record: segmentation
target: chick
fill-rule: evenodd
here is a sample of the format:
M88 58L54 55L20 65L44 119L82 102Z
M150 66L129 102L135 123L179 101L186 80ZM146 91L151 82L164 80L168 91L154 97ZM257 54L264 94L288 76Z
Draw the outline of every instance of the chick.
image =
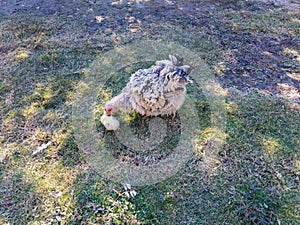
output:
M109 116L104 113L101 117L100 120L101 122L107 130L111 130L115 131L115 130L119 129L120 125L119 121L113 116Z

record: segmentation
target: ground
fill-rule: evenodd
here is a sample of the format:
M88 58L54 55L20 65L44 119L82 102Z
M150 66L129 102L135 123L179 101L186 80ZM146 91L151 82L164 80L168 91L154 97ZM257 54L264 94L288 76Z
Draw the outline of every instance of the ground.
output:
M133 1L25 1L0 1L0 94L0 224L299 224L300 140L300 11L298 1L234 1L228 0L204 1ZM187 92L196 102L197 114L201 128L195 144L193 157L174 175L156 184L134 187L137 194L134 198L127 198L124 185L106 178L90 167L82 150L76 141L71 119L74 96L86 77L87 70L98 57L118 47L140 40L153 40L172 41L197 53L212 72L211 76L221 87L224 99L222 107L226 113L224 130L215 131L211 118L213 107L203 93L201 87L191 86ZM129 163L147 165L149 153L156 162L168 156L176 145L181 131L177 126L180 116L174 118L166 118L169 134L160 149L146 154L133 152L116 141L114 134L105 131L102 125L96 120L97 129L108 148L112 150L113 156ZM133 65L116 72L119 76L112 76L104 90L99 90L98 103L101 110L104 100L120 91L129 75L142 65ZM147 118L131 115L131 127L138 136L147 132ZM222 132L226 139L213 158L207 157L214 144L210 136L217 132ZM33 150L50 141L50 147L33 156Z

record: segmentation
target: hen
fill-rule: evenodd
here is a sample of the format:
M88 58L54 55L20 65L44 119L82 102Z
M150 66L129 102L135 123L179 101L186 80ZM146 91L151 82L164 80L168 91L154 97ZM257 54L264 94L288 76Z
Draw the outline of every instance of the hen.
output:
M168 60L157 61L154 65L147 69L141 69L131 75L130 80L120 94L114 97L105 104L105 114L109 116L114 114L119 111L128 112L126 113L135 112L142 115L151 116L176 114L176 112L180 109L184 102L186 93L186 85L193 82L189 78L189 74L191 70L191 67L187 65L183 65L183 58L177 55L170 55Z

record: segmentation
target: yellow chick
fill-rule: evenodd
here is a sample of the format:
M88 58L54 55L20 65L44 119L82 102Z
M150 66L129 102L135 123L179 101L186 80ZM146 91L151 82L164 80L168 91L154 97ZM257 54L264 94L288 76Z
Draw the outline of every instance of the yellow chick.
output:
M107 116L105 113L101 116L100 120L101 122L107 130L115 130L119 129L120 125L119 121L113 116Z

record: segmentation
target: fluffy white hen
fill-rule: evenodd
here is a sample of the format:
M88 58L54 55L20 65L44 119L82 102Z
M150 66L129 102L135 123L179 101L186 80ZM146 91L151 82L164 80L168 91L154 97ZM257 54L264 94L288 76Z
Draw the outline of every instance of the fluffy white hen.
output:
M114 97L105 104L105 114L109 116L113 115L119 111L128 112L136 112L142 115L151 116L176 114L176 112L180 109L184 102L186 93L186 85L193 82L189 78L191 67L187 65L183 65L183 58L177 55L170 55L168 60L157 61L154 65L147 69L141 69L131 75L130 80L120 94Z

